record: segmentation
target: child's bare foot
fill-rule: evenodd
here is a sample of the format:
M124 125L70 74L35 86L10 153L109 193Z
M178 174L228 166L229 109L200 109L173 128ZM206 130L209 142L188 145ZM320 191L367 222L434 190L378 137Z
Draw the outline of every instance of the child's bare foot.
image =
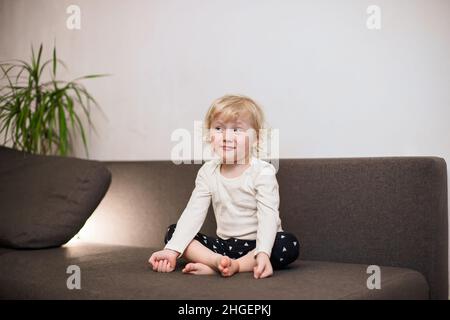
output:
M182 271L184 273L198 275L211 275L216 274L216 271L210 267L204 264L200 263L188 263L184 268Z
M222 276L227 277L229 277L238 272L239 272L239 262L226 256L221 256L223 257L218 257L216 261L217 265L217 267L219 270Z

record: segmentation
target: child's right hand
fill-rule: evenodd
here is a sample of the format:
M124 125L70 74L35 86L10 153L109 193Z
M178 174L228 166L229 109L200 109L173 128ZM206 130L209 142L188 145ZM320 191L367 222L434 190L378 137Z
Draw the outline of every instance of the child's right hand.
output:
M159 272L170 272L174 270L176 266L176 258L178 257L179 253L176 251L168 249L164 249L153 253L150 258L149 262L152 266L153 270Z

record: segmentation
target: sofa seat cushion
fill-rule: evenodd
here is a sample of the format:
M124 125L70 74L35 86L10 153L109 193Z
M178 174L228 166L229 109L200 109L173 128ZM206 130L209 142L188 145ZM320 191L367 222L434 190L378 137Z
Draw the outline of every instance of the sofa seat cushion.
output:
M427 299L429 290L426 280L419 272L405 268L381 267L381 289L367 290L367 265L297 260L288 269L276 271L273 277L261 280L254 280L251 273L242 273L229 278L223 278L219 276L198 276L182 274L181 269L185 263L182 259L173 273L159 273L152 271L147 261L155 248L145 248L79 243L72 246L64 246L59 248L35 250L9 250L0 255L0 298L5 299L274 299ZM68 290L66 282L71 275L65 272L70 265L80 266L81 289Z

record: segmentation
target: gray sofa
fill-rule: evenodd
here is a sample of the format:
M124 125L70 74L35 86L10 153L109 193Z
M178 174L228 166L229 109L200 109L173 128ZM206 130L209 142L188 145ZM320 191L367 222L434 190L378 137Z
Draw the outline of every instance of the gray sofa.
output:
M107 193L87 223L100 223L110 231L104 231L104 241L117 244L81 243L71 246L33 250L0 249L0 298L7 299L448 299L448 223L446 162L440 157L374 157L360 158L280 159L277 175L280 187L280 214L284 229L296 235L301 243L299 259L286 269L277 271L271 278L255 280L250 273L238 274L230 278L215 276L194 276L180 273L185 261L181 260L176 270L171 273L154 273L147 262L152 252L163 247L164 234L170 224L175 223L188 201L200 164L176 165L169 161L103 162L112 174L112 181ZM78 265L81 271L81 289L68 290L66 282L69 276L66 272L68 265ZM380 266L381 289L368 289L368 265ZM201 231L213 235L216 228L211 207L207 219Z

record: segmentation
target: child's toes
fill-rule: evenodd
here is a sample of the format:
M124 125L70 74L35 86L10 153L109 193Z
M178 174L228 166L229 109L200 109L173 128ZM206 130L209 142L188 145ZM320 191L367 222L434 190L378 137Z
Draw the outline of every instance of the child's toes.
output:
M187 273L192 271L194 266L194 264L192 263L188 263L184 268L182 271L182 272Z
M220 265L224 268L226 268L230 266L231 265L231 261L229 257L225 256L221 258Z
M202 264L194 263L189 263L185 272L185 273L194 274L202 274L201 265Z

